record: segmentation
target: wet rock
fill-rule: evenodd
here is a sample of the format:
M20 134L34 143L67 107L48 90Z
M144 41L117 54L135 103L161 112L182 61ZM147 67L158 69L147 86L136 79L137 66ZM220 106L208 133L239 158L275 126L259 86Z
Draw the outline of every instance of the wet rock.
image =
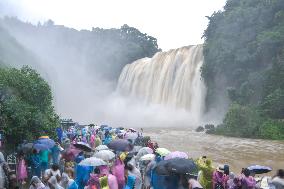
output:
M198 132L203 132L205 130L204 127L200 126L198 127L197 127L195 131Z

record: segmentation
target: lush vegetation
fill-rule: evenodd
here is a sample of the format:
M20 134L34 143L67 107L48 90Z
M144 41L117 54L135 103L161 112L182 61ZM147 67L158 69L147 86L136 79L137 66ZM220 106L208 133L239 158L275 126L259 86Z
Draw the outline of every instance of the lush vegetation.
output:
M92 30L80 30L80 31L60 25L56 25L50 20L44 23L40 23L37 25L22 22L16 18L4 17L6 18L0 19L0 27L4 28L9 34L9 35L34 54L39 63L59 66L70 66L72 65L81 66L87 69L91 77L95 72L95 75L111 81L117 81L123 67L128 64L138 59L146 57L151 57L160 50L157 44L157 40L153 37L141 32L136 28L125 25L118 29L112 29L92 28ZM7 40L2 40L3 43L6 49L10 48L8 45ZM0 50L0 56L10 56L2 54ZM16 51L12 46L12 52ZM1 46L1 35L0 37L0 48ZM12 64L7 61L6 64Z
M52 97L50 88L47 82L43 80L35 70L34 70L26 66L20 69L0 67L0 120L1 130L4 134L7 144L17 144L25 140L31 140L35 139L41 135L46 134L50 135L54 133L54 129L58 127L59 121L58 117L55 113L52 104Z
M208 17L209 21L209 25L204 34L205 42L204 49L205 63L202 69L202 75L208 87L208 93L206 102L208 109L219 106L228 98L229 109L225 117L222 125L217 128L216 133L234 136L243 137L278 139L284 139L284 36L284 0L267 0L263 1L255 0L228 0L223 11L215 12L212 16Z

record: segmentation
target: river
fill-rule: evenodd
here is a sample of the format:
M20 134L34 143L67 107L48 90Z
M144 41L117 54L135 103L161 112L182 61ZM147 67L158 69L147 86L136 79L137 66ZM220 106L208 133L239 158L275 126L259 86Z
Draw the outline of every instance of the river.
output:
M249 139L226 137L224 136L208 135L204 133L198 133L189 129L179 128L144 128L144 136L150 136L152 140L157 141L160 147L164 147L172 151L183 151L188 153L189 157L196 158L205 155L211 159L212 159L215 164L228 164L235 173L239 173L242 167L246 167L250 165L257 164L269 166L273 168L273 172L270 174L274 174L277 169L284 168L284 141L275 141L255 139Z

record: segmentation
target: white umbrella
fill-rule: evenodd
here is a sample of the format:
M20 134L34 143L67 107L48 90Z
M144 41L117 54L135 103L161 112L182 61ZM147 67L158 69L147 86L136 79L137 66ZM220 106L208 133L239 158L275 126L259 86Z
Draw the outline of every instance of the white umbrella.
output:
M147 154L143 156L140 158L140 161L149 161L154 159L155 157L155 155L153 154Z
M107 161L111 160L115 158L115 155L112 151L108 150L102 150L97 152L92 156L98 158L99 158L105 161Z
M139 159L144 155L148 154L152 154L153 152L154 151L150 148L148 147L144 147L140 149L139 150L136 156L137 156L138 160Z
M84 166L94 166L94 167L98 166L107 165L107 163L101 159L99 158L93 157L89 157L91 158L87 158L83 160L79 163L79 165Z
M109 148L105 145L100 145L96 147L95 150L98 151L105 150L109 150Z
M134 141L135 140L138 138L138 134L137 133L127 132L125 135L125 139L130 139Z

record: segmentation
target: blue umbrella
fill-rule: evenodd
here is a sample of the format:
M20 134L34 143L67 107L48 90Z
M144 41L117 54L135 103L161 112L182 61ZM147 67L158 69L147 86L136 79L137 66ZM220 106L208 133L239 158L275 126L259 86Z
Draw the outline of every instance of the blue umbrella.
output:
M33 145L33 148L39 151L51 149L49 147L43 144L37 143Z
M249 170L254 172L256 174L260 174L267 173L273 170L272 169L272 168L265 166L257 165L253 165L248 167Z
M54 147L55 143L54 140L47 138L41 138L37 140L34 142L34 148L39 149L37 148L45 149L49 149L53 147Z

